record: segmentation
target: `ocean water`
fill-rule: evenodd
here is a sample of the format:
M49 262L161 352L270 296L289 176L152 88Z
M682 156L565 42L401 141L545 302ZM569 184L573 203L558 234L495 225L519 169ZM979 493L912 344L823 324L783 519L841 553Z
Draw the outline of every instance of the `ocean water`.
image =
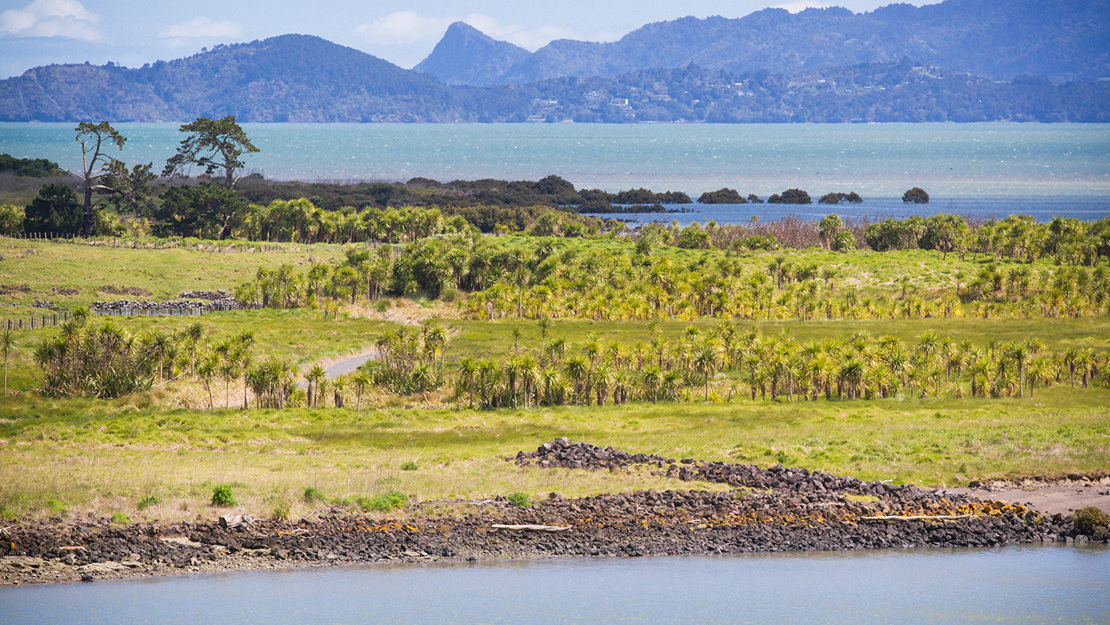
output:
M1110 214L1110 124L929 123L840 125L790 124L629 124L245 124L244 129L261 152L245 156L246 170L277 179L340 181L402 181L418 176L441 180L493 178L534 180L550 174L562 176L581 188L599 188L609 191L643 187L656 191L679 190L694 196L726 186L764 197L791 187L806 189L815 199L825 193L855 191L866 199L858 209L871 214L890 212L891 205L908 187L921 186L934 198L930 209L962 212L984 206L1001 214L1042 211L1056 215L1068 199L1088 219ZM73 139L73 124L1 123L0 151L19 157L45 157L73 170L80 167L80 153ZM115 127L129 139L120 157L126 161L164 163L182 138L177 124L120 124Z
M363 623L440 625L488 623L560 624L687 623L700 625L749 623L958 624L1040 623L1099 624L1110 622L1110 551L1103 546L1082 548L1038 546L975 550L925 550L771 554L737 556L559 560L462 564L397 565L202 575L0 589L0 620L12 624L234 623L238 625L286 623L319 624Z

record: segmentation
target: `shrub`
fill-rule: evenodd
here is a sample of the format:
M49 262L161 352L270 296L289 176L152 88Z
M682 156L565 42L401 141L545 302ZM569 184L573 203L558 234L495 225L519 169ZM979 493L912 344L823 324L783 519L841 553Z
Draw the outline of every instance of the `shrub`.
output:
M49 498L45 503L46 508L51 511L56 513L63 514L67 511L66 507L59 499Z
M149 494L144 496L139 500L136 507L140 510L159 504L161 501L158 497L152 494Z
M9 236L13 236L23 231L23 225L25 217L25 209L11 204L4 204L0 206L0 235Z
M510 504L519 507L526 507L530 506L530 500L528 494L523 492L515 492L510 494L507 498Z
M406 461L400 465L401 470L408 471L414 471L418 469L418 464L414 461Z
M1107 528L1110 523L1110 515L1096 507L1089 506L1076 511L1073 516L1073 526L1075 531L1079 534L1087 535L1096 540L1106 540L1110 535L1110 529Z
M211 500L211 505L219 507L226 507L233 506L237 504L233 494L232 487L227 484L221 484L214 488Z
M130 524L130 520L127 514L120 512L114 512L112 515L112 522L116 524L125 525Z
M399 491L392 491L371 497L359 496L354 499L354 503L358 505L363 511L380 511L385 512L401 508L407 505L409 499L408 495Z
M323 493L315 487L309 486L304 489L303 500L307 503L312 503L325 500L325 497Z
M854 235L848 231L841 231L836 234L831 243L831 248L833 251L846 252L854 250L856 248Z

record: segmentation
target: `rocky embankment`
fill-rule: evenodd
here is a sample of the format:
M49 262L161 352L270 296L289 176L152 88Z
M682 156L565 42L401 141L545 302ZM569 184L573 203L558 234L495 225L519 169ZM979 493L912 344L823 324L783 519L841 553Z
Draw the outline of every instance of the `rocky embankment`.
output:
M93 311L117 313L202 313L220 311L236 310L241 307L235 297L222 290L214 292L202 291L186 291L178 295L178 299L161 301L143 300L127 300L97 301L92 303L90 307Z
M560 439L509 459L525 466L619 471L636 464L680 479L719 482L736 487L729 491L647 491L571 499L556 494L522 507L501 499L474 502L446 501L416 503L392 516L368 517L337 507L293 523L258 519L234 528L218 522L115 525L106 520L50 520L22 523L5 529L0 542L0 585L175 573L351 563L479 560L597 556L631 556L924 547L985 546L1040 542L1084 542L1073 531L1069 517L1047 516L1021 506L980 500L968 495L948 496L911 486L898 486L783 467L764 468L630 453Z

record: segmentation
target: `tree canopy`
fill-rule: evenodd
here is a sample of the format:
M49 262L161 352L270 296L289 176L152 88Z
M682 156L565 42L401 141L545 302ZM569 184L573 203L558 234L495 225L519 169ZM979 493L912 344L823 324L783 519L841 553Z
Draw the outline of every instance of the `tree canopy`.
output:
M50 183L41 187L38 195L26 209L23 225L25 231L29 233L38 232L62 234L78 234L82 227L82 215L76 193L65 185Z
M223 174L223 186L228 189L232 188L236 180L235 171L242 168L244 164L240 157L245 153L251 153L260 151L251 142L244 131L237 123L234 114L215 120L203 116L190 123L180 126L180 132L190 133L181 141L177 154L167 160L163 175L170 176L191 165L203 167L206 174L210 176L218 172Z
M155 233L159 235L195 236L211 239L223 239L229 236L233 227L237 226L248 204L232 191L210 183L193 186L172 187L165 192L161 206L153 214L159 223L155 228Z

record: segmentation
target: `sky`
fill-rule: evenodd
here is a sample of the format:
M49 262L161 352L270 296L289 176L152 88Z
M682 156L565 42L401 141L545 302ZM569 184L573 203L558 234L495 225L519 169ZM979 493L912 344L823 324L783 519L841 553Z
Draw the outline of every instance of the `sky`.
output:
M464 21L491 36L533 50L559 38L593 41L614 41L645 24L688 16L705 17L716 15L737 18L768 7L780 7L795 12L807 7L842 6L857 12L871 11L894 0L543 0L339 0L335 1L281 0L0 0L0 79L18 75L33 67L54 63L114 63L129 67L189 56L213 45L244 42L290 33L315 35L374 55L409 69L429 54L452 21ZM919 6L930 2L910 0Z

